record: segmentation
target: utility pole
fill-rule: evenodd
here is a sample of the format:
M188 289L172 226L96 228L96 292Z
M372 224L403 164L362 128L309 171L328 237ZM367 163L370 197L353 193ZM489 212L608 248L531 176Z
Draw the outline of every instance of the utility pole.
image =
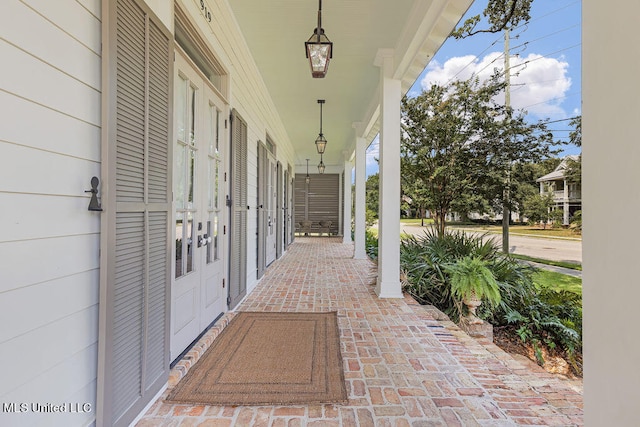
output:
M503 207L502 230L502 249L504 254L509 254L509 224L511 212L509 207L510 199L510 185L511 163L509 160L508 165L507 175L505 179L505 187L503 191ZM510 121L511 113L509 112L510 106L510 59L509 36L509 29L506 27L504 38L504 69L506 86L505 87L505 105L507 109L509 117L506 119Z

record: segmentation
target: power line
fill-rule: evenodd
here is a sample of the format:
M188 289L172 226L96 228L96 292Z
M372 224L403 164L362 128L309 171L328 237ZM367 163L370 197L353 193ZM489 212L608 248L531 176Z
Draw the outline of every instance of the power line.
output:
M562 99L571 96L578 94L581 94L581 91L576 91L578 92L573 92L565 95L553 98L540 102L532 104L522 107L522 109L526 109L532 106L538 105L545 104L551 101Z
M528 86L532 85L548 83L560 81L567 80L567 76L562 78L547 80L543 80L527 82L512 84L512 86L520 86L515 89L512 90L512 92L517 92L523 89ZM524 71L522 70L517 73L516 72L516 77L520 72Z
M545 124L549 124L556 123L573 120L578 118L581 116L576 116L572 117L563 119L560 119L552 121L547 121L543 123Z
M550 53L522 62L521 64L515 65L511 68L521 67L544 58L547 58L558 53L562 52L581 46L581 43L579 43Z
M468 63L446 82L445 86L452 82L456 77L471 65L481 58L479 57L496 44L501 39L499 38L493 42L478 55L474 55L472 60ZM576 23L576 25L562 29L530 41L527 41L519 45L514 46L511 50L514 50L520 48L526 48L528 44L533 42L538 41L562 32L567 31L580 25ZM553 55L563 51L571 49L581 45L579 42L578 44L559 50L532 60L527 61L514 67L522 66L533 61ZM504 56L504 52L480 70L473 73L475 75L479 74L496 61Z
M473 73L474 75L478 75L492 64L498 60L502 58L504 58L505 54L503 53L500 54L500 55L495 58L485 66L481 69ZM504 71L503 72L504 74Z
M525 31L530 22L535 22L553 15L581 2L581 0L577 0L573 2L554 10L511 29L511 31L518 29L523 29L517 35L511 38L518 39ZM480 57L504 38L501 36L497 38L478 54L473 55L473 59L455 73L445 84L445 86L449 84L453 81L465 70L470 66L482 58ZM529 44L558 34L572 29L581 25L576 24L550 33L533 40L527 41L511 48L513 50L521 48L523 52ZM543 58L546 58L552 55L581 46L581 42L574 45L524 62L511 68L521 67L525 67L530 63ZM477 76L485 70L495 62L504 57L504 51L481 69L472 73L472 76Z
M449 79L445 85L445 86L452 82L459 74L472 64L483 54L492 47L499 41L502 39L502 36L495 40L487 47L481 52L477 55L474 55L474 59L473 59L453 76Z
M581 0L577 0L573 2L553 11L549 12L546 14L535 18L514 28L515 29L529 25L529 23L534 22L547 17L561 11L581 2Z
M563 32L568 31L574 28L579 27L582 25L580 24L576 24L569 27L564 28L551 33L547 34L536 39L530 40L524 43L524 44L528 44L536 42L552 36Z

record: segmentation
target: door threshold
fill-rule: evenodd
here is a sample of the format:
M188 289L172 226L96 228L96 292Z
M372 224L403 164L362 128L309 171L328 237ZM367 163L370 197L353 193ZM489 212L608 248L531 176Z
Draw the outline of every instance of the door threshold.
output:
M222 318L225 313L222 312L196 337L192 343L188 345L184 351L173 360L170 364L170 369L173 369L175 365L179 363L182 359L199 341L216 323L216 322Z

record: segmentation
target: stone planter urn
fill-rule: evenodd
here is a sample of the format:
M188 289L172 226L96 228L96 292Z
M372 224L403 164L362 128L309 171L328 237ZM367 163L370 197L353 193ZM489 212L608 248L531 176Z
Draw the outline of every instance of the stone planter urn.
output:
M471 325L476 324L482 324L483 320L477 317L476 312L477 308L482 304L482 300L477 296L475 292L472 291L469 295L464 298L462 302L466 305L468 310L468 314L465 319L467 323Z

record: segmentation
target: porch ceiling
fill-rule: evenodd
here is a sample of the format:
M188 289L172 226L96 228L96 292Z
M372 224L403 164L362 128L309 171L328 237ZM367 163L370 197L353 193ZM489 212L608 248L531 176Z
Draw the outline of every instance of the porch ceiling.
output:
M328 141L325 157L326 165L341 165L343 161L342 151L352 152L355 145L354 121L363 123L361 134L372 139L377 131L380 69L373 64L380 48L394 48L394 77L403 80L403 91L407 91L474 0L324 0L322 7L322 24L328 37L334 44L334 54L325 79L312 79L304 50L304 42L310 37L317 22L318 0L271 0L249 1L234 0L229 2L296 151L296 165L305 165L305 158L312 159L309 164L314 165L320 161L314 143L319 131L319 113L318 98L327 100L323 108L323 131Z

